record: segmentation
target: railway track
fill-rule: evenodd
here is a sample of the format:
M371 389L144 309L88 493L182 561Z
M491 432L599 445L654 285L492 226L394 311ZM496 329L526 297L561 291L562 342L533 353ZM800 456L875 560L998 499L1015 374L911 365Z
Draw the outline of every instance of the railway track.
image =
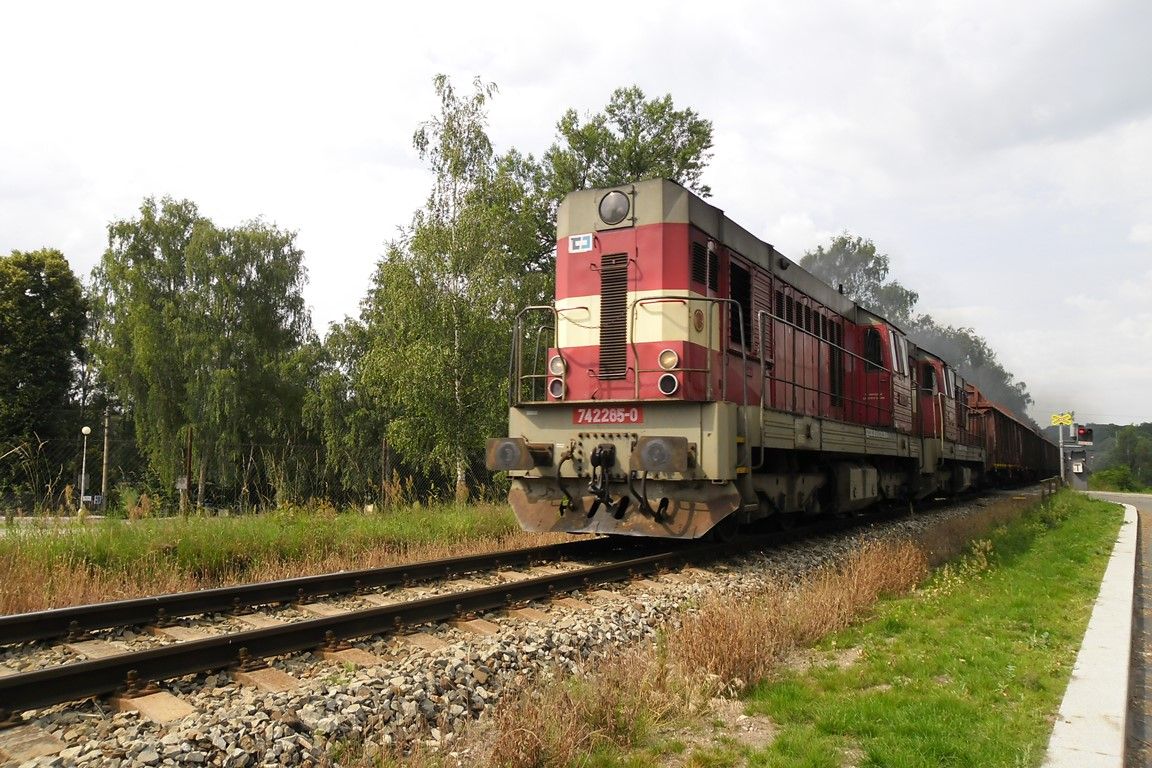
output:
M441 578L452 578L473 572L574 558L595 557L609 553L617 544L608 538L583 541L363 570L341 572L220 588L101 603L19 614L0 616L0 646L63 637L78 641L84 633L102 629L150 624L163 627L176 618L218 612L234 613L262 605L302 602L307 599L357 593L365 589L393 587Z
M699 546L678 545L655 552L562 572L276 626L232 633L0 677L0 722L11 724L21 722L20 712L122 691L130 696L149 691L147 683L228 668L251 669L263 666L261 659L316 649L339 650L349 639L397 632L423 624L467 616L600 585L649 575L693 562L717 558L764 544L762 540ZM191 593L11 616L0 619L0 641L9 643L65 635L79 627L90 629L153 622L179 615L189 615L250 605L356 591L373 582L378 585L408 583L420 576L426 578L533 562L548 557L602 557L612 555L613 544L595 540L473 558L460 558L385 569L308 578ZM49 619L41 630L34 627L38 614Z
M903 516L896 510L854 519L822 519L811 525L729 543L647 542L600 539L377 569L339 573L0 617L0 646L37 641L116 627L165 624L178 617L214 613L232 613L244 608L350 594L374 588L404 585L447 577L463 577L477 572L577 558L615 558L608 562L520 580L398 601L391 604L250 630L170 643L162 646L0 676L0 726L20 723L22 712L107 694L124 693L130 696L149 691L148 684L190 675L225 669L248 670L265 666L264 659L305 651L347 649L349 639L404 633L424 624L462 618L614 582L618 582L762 548L814 537L851 527L859 520L874 521ZM638 546L647 550L636 557Z

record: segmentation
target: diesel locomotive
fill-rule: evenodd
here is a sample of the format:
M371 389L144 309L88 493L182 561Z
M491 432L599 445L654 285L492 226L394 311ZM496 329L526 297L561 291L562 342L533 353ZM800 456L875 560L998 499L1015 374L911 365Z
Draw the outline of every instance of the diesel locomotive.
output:
M655 179L613 188L575 191L558 207L555 303L525 308L517 317L510 359L508 437L488 440L486 466L510 476L509 500L524 529L693 539L772 517L785 524L805 515L855 513L883 500L906 501L951 494L998 479L1024 480L1055 474L1058 450L1034 428L988 400L941 357L915 346L897 325L849 299L725 216L724 212L672 181Z

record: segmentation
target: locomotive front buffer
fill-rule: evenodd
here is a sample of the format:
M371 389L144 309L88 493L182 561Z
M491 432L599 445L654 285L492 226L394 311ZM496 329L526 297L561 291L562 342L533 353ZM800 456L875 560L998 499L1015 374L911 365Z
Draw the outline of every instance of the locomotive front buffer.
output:
M527 530L595 533L686 538L698 538L741 507L741 495L735 483L735 458L730 452L707 451L702 458L699 444L714 439L722 425L701 431L701 411L723 422L735 417L724 403L666 409L697 411L681 429L663 429L683 434L646 434L643 425L587 425L586 430L574 431L565 408L513 408L513 434L532 435L489 439L485 461L490 470L508 472L511 479L510 501L521 525Z

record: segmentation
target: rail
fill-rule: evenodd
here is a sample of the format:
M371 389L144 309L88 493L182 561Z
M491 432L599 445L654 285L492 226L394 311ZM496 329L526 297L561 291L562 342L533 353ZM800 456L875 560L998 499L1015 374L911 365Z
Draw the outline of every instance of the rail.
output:
M495 553L304 577L227 587L0 616L0 646L9 644L76 635L83 632L121 626L168 623L172 618L216 612L229 612L252 606L300 601L306 598L352 593L368 588L395 586L492 568L573 557L586 557L598 554L615 545L608 539L592 539Z
M324 647L339 647L340 640L395 632L399 629L502 608L515 603L548 598L555 594L651 574L698 559L719 557L749 548L748 541L692 547L678 547L659 553L576 570L431 597L302 622L184 642L111 657L0 677L0 721L18 722L16 713L132 688L149 682L242 665L250 660Z

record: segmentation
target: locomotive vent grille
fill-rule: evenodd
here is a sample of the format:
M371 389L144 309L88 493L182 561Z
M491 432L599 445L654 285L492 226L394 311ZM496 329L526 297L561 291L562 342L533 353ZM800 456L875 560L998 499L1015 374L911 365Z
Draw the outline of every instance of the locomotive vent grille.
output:
M693 282L703 285L705 281L705 273L708 273L708 287L715 291L718 286L718 257L714 254L709 264L706 244L697 241L692 243L691 278Z
M600 366L599 379L622 379L626 377L627 365L627 295L628 261L626 254L604 255L601 264L601 306L599 360Z

